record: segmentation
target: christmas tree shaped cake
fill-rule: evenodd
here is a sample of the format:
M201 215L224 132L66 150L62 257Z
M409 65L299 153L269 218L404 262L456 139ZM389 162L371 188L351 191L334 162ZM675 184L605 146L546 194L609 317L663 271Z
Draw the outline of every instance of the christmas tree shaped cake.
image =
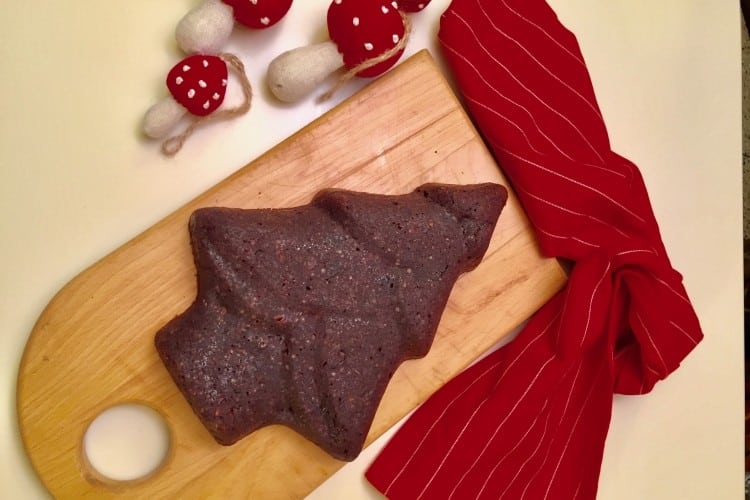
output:
M283 424L300 433L336 458L349 461L359 454L390 376L404 359L422 357L428 352L450 292L459 275L476 267L485 253L498 218L507 198L507 191L500 185L488 183L467 186L427 184L406 195L389 196L338 190L322 190L309 205L280 209L252 209L204 208L193 212L189 225L199 291L193 304L156 333L156 346L165 366L201 421L219 443L229 445L264 425Z

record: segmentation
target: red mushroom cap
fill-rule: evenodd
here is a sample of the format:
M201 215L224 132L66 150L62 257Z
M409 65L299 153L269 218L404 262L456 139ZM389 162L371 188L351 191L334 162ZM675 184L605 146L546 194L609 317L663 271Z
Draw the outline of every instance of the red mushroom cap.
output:
M405 28L396 3L380 0L334 0L329 7L327 18L329 37L335 42L347 68L351 69L366 60L376 57L393 48L404 36ZM384 72L396 63L404 51L400 50L396 55L356 74L362 77L374 77Z
M422 10L429 4L431 0L399 0L398 3L399 9L405 12L415 13Z
M221 1L233 8L233 14L236 21L252 29L263 29L273 25L283 18L291 7L292 0L223 0Z
M198 116L206 116L218 108L224 100L226 89L228 72L226 64L220 57L208 55L193 55L182 60L173 67L168 74L166 82L168 88L174 99L191 113Z

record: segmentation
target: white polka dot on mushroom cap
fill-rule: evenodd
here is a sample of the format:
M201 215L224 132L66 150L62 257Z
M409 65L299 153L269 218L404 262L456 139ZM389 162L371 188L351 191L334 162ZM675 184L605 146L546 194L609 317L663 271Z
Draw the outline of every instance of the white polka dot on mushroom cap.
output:
M184 80L181 76L177 76L175 79L175 83L178 85L180 85Z
M188 98L193 98L195 96L196 92L195 90L191 88L188 92L187 95Z
M374 47L372 43L368 42L365 42L364 44L364 48L369 51L373 50Z
M265 16L260 18L260 22L264 25L269 25L270 23L270 19L267 17Z
M186 64L187 65L183 65L182 70L185 72L189 71L191 68L190 66Z
M353 17L352 22L353 25L355 26L359 26L360 22L360 18L358 17Z
M383 14L387 14L389 11L389 9L384 5L380 7Z
M394 44L397 44L399 42L400 38L398 34L393 34L392 36L392 40Z
M393 7L393 8L398 10L398 5L396 1L392 1L394 2L391 2L391 4Z
M203 59L202 62L203 67L206 68L207 68L209 64L207 60Z

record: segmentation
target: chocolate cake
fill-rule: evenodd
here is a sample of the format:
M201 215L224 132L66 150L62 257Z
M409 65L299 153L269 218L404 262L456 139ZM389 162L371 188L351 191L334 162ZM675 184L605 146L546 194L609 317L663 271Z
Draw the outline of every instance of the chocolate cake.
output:
M255 209L203 208L192 213L189 226L199 288L195 303L156 333L156 347L172 378L206 428L220 444L229 445L264 425L282 424L292 428L338 459L352 460L359 454L386 386L394 371L404 359L422 357L428 352L450 292L458 276L480 263L508 194L504 187L494 183L463 186L427 184L406 195L390 196L335 190L321 191L309 205L282 209Z

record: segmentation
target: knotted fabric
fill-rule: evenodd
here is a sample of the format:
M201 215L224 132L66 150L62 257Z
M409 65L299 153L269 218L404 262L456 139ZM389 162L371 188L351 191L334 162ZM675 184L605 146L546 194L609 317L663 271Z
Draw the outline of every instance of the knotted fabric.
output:
M366 472L367 479L390 499L590 499L595 497L614 393L642 395L679 366L680 361L703 339L700 327L679 275L668 260L638 167L611 150L606 129L578 43L543 0L454 0L442 17L438 40L472 117L519 198L535 230L544 255L573 261L567 286L536 313L514 340L481 360L449 382L415 411Z

